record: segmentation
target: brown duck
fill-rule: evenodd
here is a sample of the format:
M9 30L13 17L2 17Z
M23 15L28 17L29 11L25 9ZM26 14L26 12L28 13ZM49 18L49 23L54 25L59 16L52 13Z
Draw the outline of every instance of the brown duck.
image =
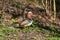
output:
M22 18L18 19L18 22L14 23L14 27L23 27L24 28L28 26L32 25L33 21L32 16L33 15L31 11L29 13L28 11L25 18Z

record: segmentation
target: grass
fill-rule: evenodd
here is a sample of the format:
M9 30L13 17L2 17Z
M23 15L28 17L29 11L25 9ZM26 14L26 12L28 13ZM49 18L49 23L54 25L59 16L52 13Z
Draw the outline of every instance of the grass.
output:
M4 25L4 27L3 25L0 29L0 39L3 38L3 39L6 38L8 38L5 40L9 39L7 40L11 40L11 36L12 37L16 39L17 39L17 37L16 33L19 32L18 29L17 29L13 27L9 27Z
M54 37L50 38L45 39L47 40L60 40L60 38Z
M32 40L37 40L37 38L36 37L32 37Z
M47 40L60 40L58 37L60 37L60 34L57 32L60 32L60 31L59 31L53 26L46 26L45 28L41 28L43 27L39 25L39 21L38 20L34 20L32 25L29 27L24 28L26 29L21 30L17 28L12 27L14 26L10 27L7 26L3 25L2 26L1 28L0 26L0 39L3 38L5 38L6 36L7 40L11 40L9 39L13 38L17 40L18 40L18 35L16 33L20 32L25 33L30 32L36 29L36 33L37 32L47 35L51 37L54 37L52 38L47 38ZM16 19L12 19L10 20L12 25L13 22L17 22L17 17ZM38 39L34 38L32 39L36 40ZM56 38L55 39L55 37L56 37Z

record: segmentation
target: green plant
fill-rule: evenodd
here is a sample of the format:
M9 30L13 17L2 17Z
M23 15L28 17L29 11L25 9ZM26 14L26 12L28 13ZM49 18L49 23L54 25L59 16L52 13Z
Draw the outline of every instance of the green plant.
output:
M5 36L4 33L0 32L0 37L4 37Z
M54 37L50 38L45 39L47 40L60 40L60 38Z
M36 37L32 37L32 40L37 40L37 38Z

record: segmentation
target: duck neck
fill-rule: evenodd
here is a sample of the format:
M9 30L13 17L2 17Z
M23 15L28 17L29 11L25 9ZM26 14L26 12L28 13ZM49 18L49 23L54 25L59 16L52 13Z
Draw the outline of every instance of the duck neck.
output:
M32 21L32 18L28 19L31 21Z

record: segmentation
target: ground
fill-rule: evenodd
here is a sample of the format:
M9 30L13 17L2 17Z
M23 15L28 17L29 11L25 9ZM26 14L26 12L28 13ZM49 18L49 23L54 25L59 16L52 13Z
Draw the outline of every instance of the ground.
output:
M22 0L20 1L20 0L17 1L17 0L16 1L14 0L11 1L11 0L4 0L4 1L0 0L0 18L2 17L2 19L0 19L0 40L60 40L60 20L57 19L57 21L54 21L55 23L52 22L52 21L49 20L48 18L49 16L45 16L45 13L44 12L45 12L45 10L44 7L42 5L40 9L40 4L36 4L36 2L34 2L31 0L30 1ZM24 12L25 9L26 7L27 9L31 9L31 11L33 11L34 14L39 14L35 18L36 19L37 17L40 18L38 20L34 20L33 24L30 26L23 29L20 28L16 28L14 27L15 26L9 25L12 24L12 23L17 21L17 18L16 19L14 19L16 16L20 16L22 12ZM45 26L44 28L43 25L42 26L40 22L44 23L44 24L53 24L49 26ZM10 21L5 23L4 21L6 21L5 17L7 18L7 21L9 19ZM58 29L55 26L59 26ZM13 12L10 11L13 10ZM41 2L40 0L39 2ZM32 3L30 4L30 2ZM36 6L37 8L35 8ZM42 14L44 14L43 16ZM40 20L40 22L38 20ZM53 25L55 25L54 27ZM40 13L43 12L43 13ZM59 15L58 13L57 14ZM32 6L30 7L30 6ZM37 13L37 12L39 12ZM9 14L11 14L9 15ZM10 16L12 16L10 17ZM13 17L15 17L13 18ZM38 6L38 7L37 6ZM43 8L43 9L42 8ZM5 15L5 16L4 15ZM8 15L8 16L7 15ZM12 18L11 17L12 17ZM4 19L4 20L3 19ZM9 22L10 22L10 23Z
M14 28L16 27L10 26L11 27L4 25L5 24L0 25L0 40L60 40L59 36L60 38L60 36L59 32L60 33L60 31L58 32L53 30L55 30L55 28L51 26L50 27L46 26L48 28L43 28L42 26L38 25L39 21L35 20L32 25L32 26L27 27L24 29L18 28ZM49 29L49 30L48 31L48 29Z

